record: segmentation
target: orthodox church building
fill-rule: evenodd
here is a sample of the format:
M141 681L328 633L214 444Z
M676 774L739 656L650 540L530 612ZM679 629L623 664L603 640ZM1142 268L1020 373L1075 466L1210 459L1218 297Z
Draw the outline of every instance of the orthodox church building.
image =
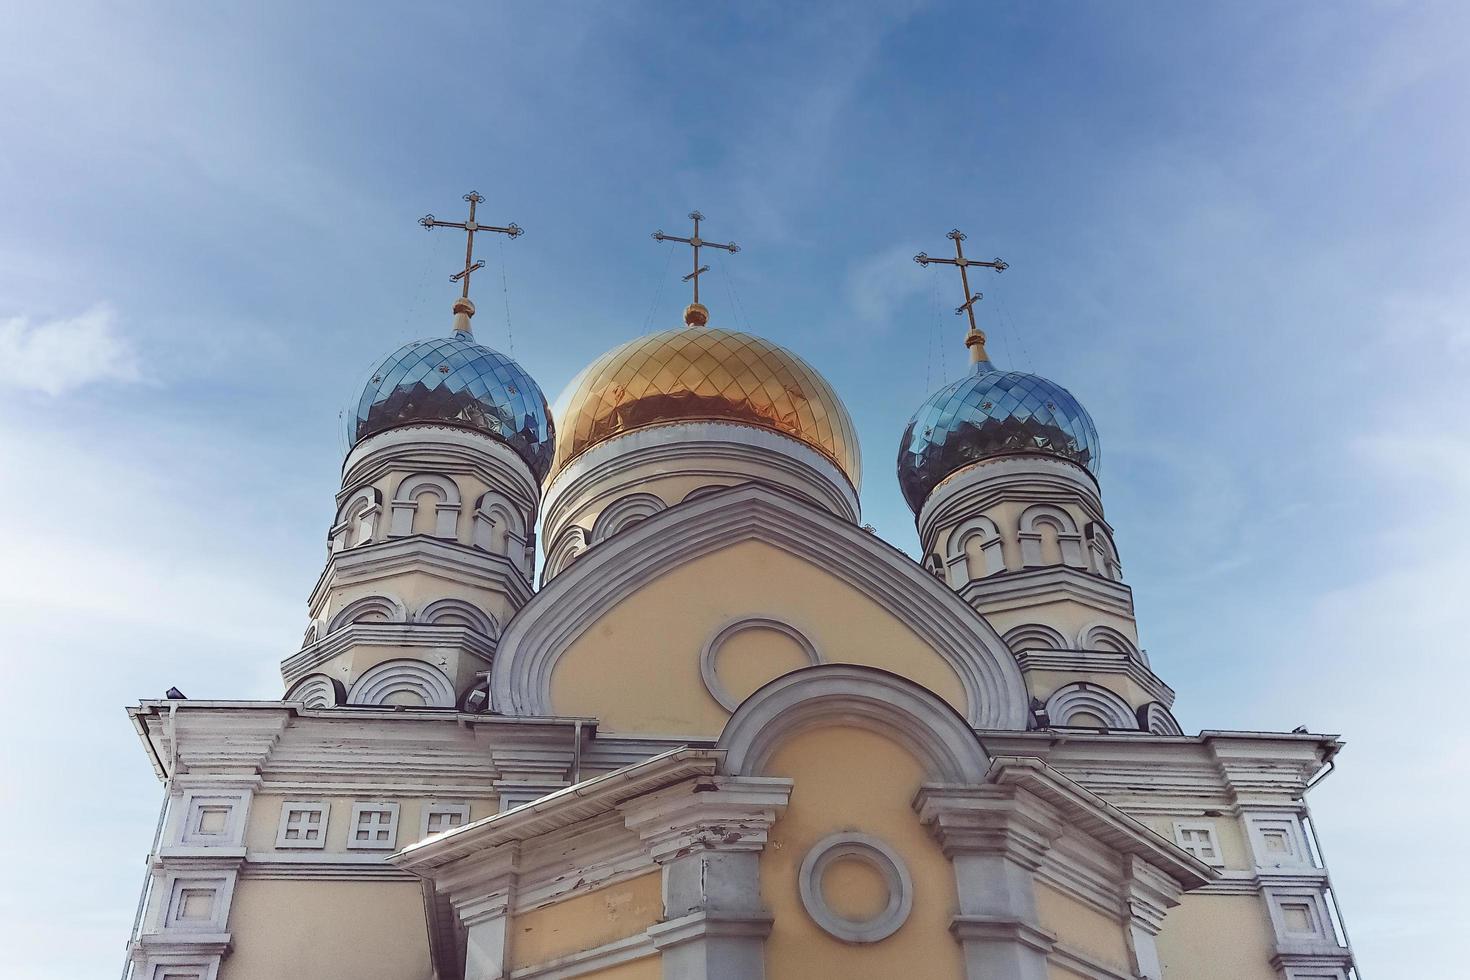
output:
M279 701L149 699L128 711L166 797L128 958L134 980L504 980L880 980L1348 980L1354 968L1304 798L1341 748L1334 735L1179 729L1165 652L1145 655L1100 484L1099 435L1084 407L1061 384L990 361L966 270L1005 264L956 256L918 261L959 267L969 322L970 372L925 399L897 439L897 480L916 517L919 561L861 525L859 439L842 401L812 365L766 339L712 325L697 290L706 239L655 236L693 247L695 299L679 327L628 340L590 362L551 409L528 371L471 335L474 234L521 232L476 223L474 194L467 222L423 221L465 231L470 247L449 333L411 341L383 360L361 392L302 644L284 658Z

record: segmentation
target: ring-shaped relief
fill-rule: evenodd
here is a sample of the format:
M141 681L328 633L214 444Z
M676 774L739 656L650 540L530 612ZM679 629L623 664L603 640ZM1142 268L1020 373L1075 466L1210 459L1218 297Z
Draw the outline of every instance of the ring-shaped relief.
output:
M749 617L737 620L722 627L707 641L700 655L700 671L703 682L710 695L727 711L733 713L742 701L730 693L718 676L718 659L720 650L727 641L740 633L753 629L765 629L779 633L793 640L805 655L811 665L818 665L824 661L813 643L797 629L781 621L763 617Z
M800 897L807 913L819 927L840 940L853 943L875 943L886 939L902 927L912 910L913 896L912 879L901 857L884 842L867 834L849 832L835 834L821 840L809 850L801 865L798 877ZM888 891L886 906L876 915L866 920L854 920L839 914L828 905L822 886L823 875L834 863L843 859L862 862L878 872Z

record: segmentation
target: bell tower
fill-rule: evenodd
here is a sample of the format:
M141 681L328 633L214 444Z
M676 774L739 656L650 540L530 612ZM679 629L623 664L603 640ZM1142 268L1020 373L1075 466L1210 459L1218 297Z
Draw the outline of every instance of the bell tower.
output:
M900 443L898 470L901 488L915 515L926 567L962 596L1004 636L1027 675L1037 727L1064 725L1114 729L1178 730L1168 712L1174 693L1154 675L1138 638L1131 591L1125 584L1111 526L1106 522L1098 479L1100 438L1090 416L1070 391L1038 375L1000 369L990 360L974 309L982 294L970 290L968 266L1005 270L1004 260L980 262L964 257L962 231L952 230L955 258L914 257L921 265L942 264L958 267L965 297L955 314L968 316L969 373L933 394L910 420Z
M539 386L512 358L475 342L469 323L476 309L468 294L471 275L485 264L473 258L474 235L486 231L517 237L523 232L513 223L503 228L476 223L476 207L485 199L471 191L468 220L452 224L427 215L419 222L429 229L451 227L467 233L466 266L450 278L461 285L450 334L407 343L384 360L373 373L355 405L348 453L329 536L327 564L309 599L310 623L301 649L282 663L288 698L315 707L349 704L480 708L484 703L482 689L503 624L531 598L540 485L551 465L555 438L549 410Z

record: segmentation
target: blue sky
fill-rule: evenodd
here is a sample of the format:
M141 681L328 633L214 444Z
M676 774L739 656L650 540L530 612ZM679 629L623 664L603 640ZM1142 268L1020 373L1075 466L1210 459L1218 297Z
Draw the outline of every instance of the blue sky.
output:
M959 225L974 256L1004 255L1012 268L979 283L994 359L1059 380L1089 407L1103 436L1103 491L1155 668L1177 689L1184 727L1342 731L1350 746L1312 799L1365 976L1450 976L1464 912L1466 776L1466 527L1470 520L1470 291L1466 284L1470 8L1450 3L1100 3L673 6L668 4L474 6L21 3L0 32L0 515L0 654L11 692L0 826L0 941L11 977L68 978L119 969L159 792L121 708L175 684L194 697L279 697L278 661L297 646L322 556L343 445L339 415L373 361L408 339L446 331L460 242L413 224L426 211L457 218L470 187L485 193L484 217L524 225L524 238L484 249L476 328L481 341L510 348L552 397L587 360L621 340L678 322L685 257L647 237L702 208L710 236L742 243L705 281L715 323L771 336L816 364L847 402L863 439L865 520L912 552L914 531L892 475L898 437L910 412L964 362L956 283L909 260Z

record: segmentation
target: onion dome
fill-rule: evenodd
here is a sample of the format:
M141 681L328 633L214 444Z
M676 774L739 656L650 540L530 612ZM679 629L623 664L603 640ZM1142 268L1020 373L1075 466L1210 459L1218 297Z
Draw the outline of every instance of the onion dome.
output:
M999 370L985 354L983 333L974 330L967 339L973 361L971 373L934 393L910 420L900 443L897 469L901 489L911 509L918 514L932 490L947 477L971 463L1003 455L1023 453L1052 455L1080 465L1095 477L1099 466L1099 437L1093 422L1083 406L1064 388L1035 374Z
M392 428L416 424L448 425L474 430L496 437L516 451L539 482L544 479L555 457L554 429L544 393L526 371L510 357L475 342L468 323L474 306L465 298L455 304L455 330L451 336L414 341L398 349L376 368L357 402L352 444Z
M856 433L848 413L828 383L798 356L764 339L740 332L707 327L708 312L697 303L685 311L686 327L663 331L632 340L605 353L575 377L556 404L557 428L556 471L594 446L627 432L663 424L693 421L727 421L765 428L797 440L832 460L856 490L860 482L861 462Z

